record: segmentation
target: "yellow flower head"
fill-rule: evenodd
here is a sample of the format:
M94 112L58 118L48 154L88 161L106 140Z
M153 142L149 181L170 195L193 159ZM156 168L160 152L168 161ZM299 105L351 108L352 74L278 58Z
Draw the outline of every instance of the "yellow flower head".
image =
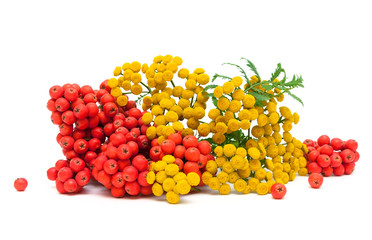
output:
M221 98L223 94L223 88L219 86L217 86L214 90L213 95L217 98Z
M226 183L228 181L229 177L228 173L227 173L223 171L222 171L218 173L217 176L218 179L220 183Z
M113 72L113 75L116 76L120 75L121 73L121 67L119 66L115 68Z
M243 106L246 108L250 108L254 107L256 101L253 95L248 94L244 96L242 102L243 102Z
M142 93L142 86L138 84L133 84L131 87L131 92L136 95L138 95Z
M174 178L169 178L169 177L165 179L162 184L163 190L166 192L172 191L174 188L176 184L174 180L172 179Z
M239 76L235 76L237 77L232 78L231 82L235 85L233 86L236 87L236 88L240 86L243 82L243 79Z
M167 81L171 81L173 78L173 72L169 70L165 70L167 71L164 71L162 76L163 80Z
M259 149L255 147L252 147L248 149L248 154L251 158L256 159L258 159L259 158L261 153L260 153Z
M218 132L212 136L212 139L214 143L218 144L222 144L226 139L225 135L222 133Z
M230 101L226 98L225 97L221 97L217 102L217 105L218 109L222 110L223 111L227 110L228 109L230 105Z
M148 184L153 184L155 181L155 172L151 171L149 172L148 172L146 176L146 180Z
M201 179L204 184L208 185L210 180L213 176L210 172L206 171L202 174L202 179Z
M211 177L209 180L208 186L213 190L219 190L219 189L221 185L221 184L218 179L217 177Z
M235 154L236 150L236 147L232 144L227 144L223 146L223 151L225 156L227 157L231 157Z
M136 73L140 71L141 69L141 64L137 61L135 61L131 63L129 67L132 71Z
M215 120L219 115L220 117L220 110L216 109L211 109L208 114L208 117L213 120Z
M178 73L178 77L182 79L184 79L188 77L189 75L189 70L185 68L183 68L179 70Z
M246 181L242 179L237 179L239 180L235 181L234 185L234 189L238 192L243 192L246 187L247 187L247 183Z
M176 55L173 59L173 62L177 64L178 66L182 65L183 61L181 57L177 56Z
M240 89L236 89L233 93L232 97L233 97L234 100L242 101L244 97L244 91Z
M233 92L235 87L234 88L234 84L230 81L226 82L222 85L223 92L226 94L229 94Z
M162 186L158 183L154 183L152 186L152 191L154 195L159 197L160 196L162 195L164 191L163 190Z
M188 194L190 192L191 188L190 184L186 181L188 180L181 180L176 183L176 187L178 192L183 195Z
M200 182L200 178L198 174L194 172L191 172L187 174L187 182L192 186L197 186Z
M168 111L165 116L166 121L169 122L173 122L178 121L178 114L176 112L172 111Z
M198 74L196 81L197 79L197 81L200 85L204 85L208 83L210 79L208 75L204 73L199 75Z
M177 204L180 200L180 196L174 192L173 191L169 191L168 193L167 191L166 197L167 201L172 204Z
M215 161L211 160L207 161L206 167L205 167L207 171L211 173L212 174L216 174L217 170L217 165Z
M234 113L237 113L241 108L241 102L237 100L233 100L230 102L229 109L230 111Z
M199 125L197 129L199 134L199 135L204 137L208 136L210 132L210 128L209 124L205 123L203 123Z
M262 182L258 184L256 188L256 192L260 195L264 195L267 194L269 189L268 190L268 186L267 183L263 182Z
M225 183L226 184L222 184L219 189L219 193L222 195L226 195L230 193L231 189L230 185Z

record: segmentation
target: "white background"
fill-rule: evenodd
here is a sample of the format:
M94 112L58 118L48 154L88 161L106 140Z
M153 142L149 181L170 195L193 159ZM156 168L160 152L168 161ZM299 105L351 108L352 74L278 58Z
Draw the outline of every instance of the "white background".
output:
M370 29L372 18L366 1L253 1L188 1L105 1L101 3L94 1L0 1L0 43L1 118L0 214L1 224L0 239L67 239L106 239L135 237L153 239L184 238L275 239L349 238L358 233L370 238L371 206L371 163L370 146L371 126L370 122L371 56L371 42ZM45 171L63 156L55 140L58 130L50 121L50 114L46 107L49 89L52 85L69 83L89 84L95 88L105 79L111 77L115 67L135 60L149 63L158 54L181 55L187 68L203 67L211 76L215 73L239 74L235 69L220 65L225 62L243 63L239 57L245 57L253 61L264 78L269 78L279 61L289 74L302 74L306 88L293 92L303 99L305 106L286 98L285 104L301 114L301 121L293 130L293 135L302 140L309 138L315 139L322 134L344 139L355 138L359 143L360 159L353 174L349 176L326 178L321 189L316 190L309 187L306 177L298 177L287 185L288 192L284 200L274 200L269 196L231 194L225 197L207 191L182 197L180 205L171 205L158 198L133 198L115 199L101 186L90 186L80 195L61 195L55 190L54 183L47 179ZM25 192L16 192L12 182L18 177L26 177L30 184Z

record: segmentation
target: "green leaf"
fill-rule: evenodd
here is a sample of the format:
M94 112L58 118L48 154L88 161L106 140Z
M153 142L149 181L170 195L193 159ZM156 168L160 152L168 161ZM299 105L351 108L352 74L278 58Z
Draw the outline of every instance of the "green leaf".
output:
M275 79L279 77L279 76L282 72L285 73L285 70L281 67L281 63L279 63L278 62L277 67L274 73L273 72L270 80L270 82L271 82L275 80Z
M247 61L247 65L256 75L260 83L261 79L257 70L257 69L253 63L249 60L243 57L240 59L243 59Z
M218 102L217 98L213 95L212 97L212 101L215 107L217 108L217 102Z
M302 100L300 98L289 91L286 93L292 97L292 98L296 100L302 104L303 107L304 105L304 104Z
M223 65L227 64L230 65L237 67L239 71L240 71L242 75L246 80L247 81L249 81L249 79L246 74L246 73L243 68L236 64L230 63L224 63Z
M223 78L221 79L226 80L230 81L232 78L227 76L221 75L216 73L213 77L212 80L213 83L217 78Z
M212 89L217 87L219 85L213 84L212 85L208 85L205 87L204 88L202 93L204 93L208 91L206 90Z

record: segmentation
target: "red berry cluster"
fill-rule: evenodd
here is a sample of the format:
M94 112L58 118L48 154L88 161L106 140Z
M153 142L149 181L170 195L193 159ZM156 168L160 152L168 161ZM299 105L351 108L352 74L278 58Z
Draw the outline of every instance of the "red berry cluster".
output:
M200 177L205 170L205 166L209 160L214 160L214 157L211 153L211 144L207 141L204 140L199 142L197 138L192 135L188 135L182 138L182 132L172 134L165 140L159 145L157 139L154 139L151 143L150 155L150 159L155 162L162 159L164 155L172 155L176 158L174 163L179 166L179 170L187 174L191 172L197 173ZM200 181L199 186L205 185Z
M308 139L304 141L309 150L309 152L307 156L308 160L307 168L310 173L321 173L327 177L333 175L340 176L344 174L348 175L352 173L355 167L355 163L359 160L359 153L357 152L358 144L355 140L351 139L346 141L342 141L341 139L337 138L330 139L327 135L322 135L315 141Z
M47 175L50 180L55 180L57 190L61 193L74 192L79 192L90 180L92 176L97 179L96 170L94 170L96 159L106 155L113 151L113 147L118 147L118 142L125 142L126 144L138 149L145 149L149 147L147 137L144 135L148 126L144 125L141 118L143 113L137 108L135 101L129 101L125 107L118 107L115 102L115 98L109 93L110 89L106 80L100 86L100 90L93 90L91 86L86 85L81 87L76 84L66 84L61 87L57 85L50 88L49 92L51 99L48 100L47 107L52 113L50 118L54 124L59 126L59 132L56 139L61 147L66 160L59 160L47 171ZM139 150L131 152L130 157L135 157ZM106 169L111 168L108 162Z

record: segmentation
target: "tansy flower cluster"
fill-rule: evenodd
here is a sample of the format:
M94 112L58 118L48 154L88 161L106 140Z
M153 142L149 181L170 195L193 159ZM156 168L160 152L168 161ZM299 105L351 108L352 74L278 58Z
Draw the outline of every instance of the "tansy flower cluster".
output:
M197 68L191 72L186 68L181 68L183 61L180 57L168 55L162 56L160 55L155 57L150 65L146 64L141 64L136 61L129 63L124 63L122 67L116 67L114 71L114 78L109 79L108 84L110 86L112 95L117 98L117 105L122 106L127 105L127 98L123 95L131 93L139 96L136 103L142 102L142 110L147 111L142 118L144 124L148 124L153 123L153 126L148 129L146 135L150 140L158 138L159 143L173 133L182 131L183 136L190 135L194 135L194 131L199 133L200 136L207 136L210 132L210 128L209 124L199 122L205 115L206 103L209 99L203 91L203 86L209 83L210 78L202 68Z
M189 193L194 186L198 186L200 182L200 178L198 174L194 172L190 172L186 174L179 170L179 166L175 162L175 157L171 155L165 155L160 161L154 162L150 165L150 170L146 177L147 182L152 185L152 191L155 196L161 196L166 192L166 198L168 202L174 204L178 203L180 199L180 195L184 195Z
M302 79L294 79L288 84L284 80L280 81L275 77L268 81L260 80L258 73L249 79L243 70L246 83L243 84L243 78L239 76L231 78L225 76L215 75L226 80L221 86L215 85L209 85L206 89L214 88L212 93L207 94L212 98L215 107L207 113L211 120L209 124L213 136L208 139L213 145L216 160L207 163L206 170L202 176L202 181L212 189L217 190L222 194L227 194L231 191L230 183L237 192L246 193L254 191L261 195L267 194L274 183L280 183L284 184L295 179L298 172L302 175L306 175L306 160L303 153L307 151L307 147L289 133L293 126L299 122L299 114L291 112L290 108L283 106L279 107L278 102L284 101L284 94L294 87L302 85Z

